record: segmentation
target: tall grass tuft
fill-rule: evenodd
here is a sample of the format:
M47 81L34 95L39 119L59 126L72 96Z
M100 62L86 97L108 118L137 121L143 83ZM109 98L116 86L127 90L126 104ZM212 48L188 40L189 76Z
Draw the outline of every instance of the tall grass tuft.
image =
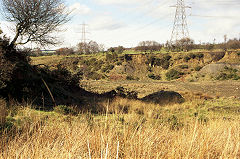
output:
M180 104L162 107L158 109L152 105L148 105L139 101L127 100L119 98L112 103L106 102L106 113L102 114L79 114L75 116L60 114L56 112L43 112L34 110L27 108L22 108L14 118L17 124L17 129L11 137L9 134L2 134L0 142L0 156L5 159L20 158L67 158L71 159L80 158L240 158L240 138L239 134L240 130L240 120L238 115L230 114L216 114L210 110L207 113L202 110L207 102L197 103L184 103L191 106L179 105ZM208 122L203 123L199 120L199 116L204 113L210 118ZM236 101L231 103L233 109L240 103ZM128 106L128 112L123 112L123 106ZM144 113L136 113L137 106ZM147 115L156 112L159 117ZM221 108L221 100L218 100L216 104ZM208 107L215 104L211 102ZM198 109L198 114L194 115Z
M4 124L6 120L7 112L6 101L4 99L0 98L0 125L3 125Z

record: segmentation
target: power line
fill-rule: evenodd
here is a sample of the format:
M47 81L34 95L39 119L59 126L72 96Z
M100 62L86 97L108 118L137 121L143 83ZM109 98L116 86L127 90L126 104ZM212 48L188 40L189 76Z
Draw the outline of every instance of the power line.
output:
M189 33L187 23L186 13L185 9L188 8L192 8L188 6L185 6L184 0L177 0L177 4L174 6L170 6L172 7L176 7L176 11L175 16L173 28L170 42L173 43L173 41L176 41L184 38L188 38L189 37Z
M222 16L218 15L220 16L216 15L218 16L204 15L200 15L192 14L189 16L196 17L209 18L228 18L226 19L233 18L240 18L240 16Z

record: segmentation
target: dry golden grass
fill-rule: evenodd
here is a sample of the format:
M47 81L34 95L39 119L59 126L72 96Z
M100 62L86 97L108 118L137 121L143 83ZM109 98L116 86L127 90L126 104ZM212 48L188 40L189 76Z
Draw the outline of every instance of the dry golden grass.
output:
M58 64L58 62L59 62L64 58L66 57L64 56L52 55L54 56L45 56L35 57L31 57L32 61L32 64L35 65L43 64L51 66L50 65Z
M90 113L80 114L77 116L67 116L52 112L43 112L32 110L28 108L21 109L14 118L16 121L15 130L3 133L0 144L0 154L1 158L55 158L59 159L72 158L167 158L240 158L240 121L238 115L228 115L232 118L223 118L224 114L213 115L214 113L206 114L210 121L200 120L200 116L190 116L186 112L192 114L199 109L205 107L204 104L208 104L209 108L213 106L217 103L220 107L224 100L219 100L215 102L194 101L180 105L167 106L159 108L153 105L131 100L122 99L118 99L110 103L105 103L108 111L120 105L129 105L129 111L126 115L118 109L110 114L95 115ZM158 116L152 116L147 114L151 112L158 112ZM180 120L181 116L178 112L185 114L184 120ZM234 107L240 102L230 102ZM141 113L135 111L137 108L143 112Z
M0 98L0 125L4 124L6 119L7 113L6 103L4 99Z

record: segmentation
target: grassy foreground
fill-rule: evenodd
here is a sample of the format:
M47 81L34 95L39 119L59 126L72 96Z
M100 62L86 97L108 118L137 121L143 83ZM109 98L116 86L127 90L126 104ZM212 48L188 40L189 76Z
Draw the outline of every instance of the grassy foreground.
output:
M76 114L68 111L62 106L51 112L46 112L34 110L28 107L24 107L17 109L11 109L7 118L7 122L2 130L0 145L0 158L63 158L147 158L240 158L240 118L239 114L240 110L240 100L231 99L197 100L180 104L164 106L165 107L132 100L118 98L111 102L106 102L102 103L106 108L106 113L100 114L82 113Z

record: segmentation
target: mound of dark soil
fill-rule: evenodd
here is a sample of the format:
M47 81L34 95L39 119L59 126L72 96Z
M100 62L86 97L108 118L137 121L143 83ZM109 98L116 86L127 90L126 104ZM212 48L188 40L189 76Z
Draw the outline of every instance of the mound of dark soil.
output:
M155 103L156 104L164 105L169 104L180 103L184 102L184 98L178 93L173 91L158 91L160 92L156 92L152 94L146 96L140 99L142 100L142 101Z

